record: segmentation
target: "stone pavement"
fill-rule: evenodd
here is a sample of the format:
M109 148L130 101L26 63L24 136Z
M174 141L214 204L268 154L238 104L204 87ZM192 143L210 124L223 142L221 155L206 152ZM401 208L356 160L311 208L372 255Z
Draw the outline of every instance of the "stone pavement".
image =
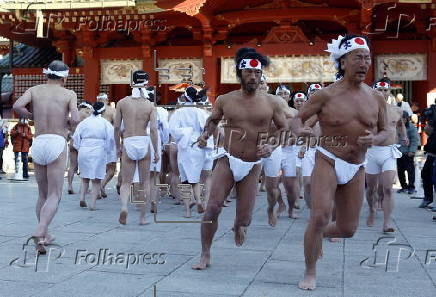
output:
M327 296L356 297L431 297L436 295L436 223L431 220L432 212L417 208L420 200L411 200L407 195L397 194L394 221L397 231L394 239L384 238L381 232L381 213L377 214L376 227L369 228L365 226L366 204L363 209L359 229L353 238L336 243L324 242L324 257L318 263L318 290L310 292L301 291L296 286L302 277L304 268L303 245L303 236L308 216L307 208L299 211L300 219L294 221L282 216L276 228L272 228L267 224L265 192L258 195L254 216L245 245L241 249L235 246L231 229L235 211L235 201L223 210L212 250L212 266L206 271L193 271L190 266L200 258L200 224L190 223L153 223L152 214L148 215L149 226L137 225L138 212L131 206L127 226L118 225L119 202L112 182L108 191L109 198L97 202L98 211L94 212L79 208L78 195L64 195L57 215L51 225L50 231L56 238L49 255L39 257L36 264L33 245L25 246L26 240L34 230L36 221L34 210L37 188L33 178L27 183L11 183L4 179L0 181L0 296L24 296L53 297L74 296L209 297L228 297L237 296L252 297ZM157 220L183 220L183 207L173 205L172 199L163 198L159 204ZM201 218L196 214L193 219Z

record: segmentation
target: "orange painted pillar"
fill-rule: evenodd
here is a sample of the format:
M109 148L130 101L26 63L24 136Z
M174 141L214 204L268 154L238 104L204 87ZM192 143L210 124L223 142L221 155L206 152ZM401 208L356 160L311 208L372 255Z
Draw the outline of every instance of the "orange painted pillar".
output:
M83 71L85 79L84 80L84 98L78 98L78 100L83 99L90 102L95 102L97 96L99 92L100 82L100 63L98 57L96 56L95 49L91 47L84 47L83 50L84 64Z

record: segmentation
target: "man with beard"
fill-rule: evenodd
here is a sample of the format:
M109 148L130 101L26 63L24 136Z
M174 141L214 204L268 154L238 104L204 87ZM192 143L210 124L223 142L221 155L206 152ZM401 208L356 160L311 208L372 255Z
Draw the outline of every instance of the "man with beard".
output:
M305 234L304 243L306 267L303 280L298 284L299 288L306 290L312 290L316 288L316 262L322 254L322 237L328 237L345 238L352 237L357 228L364 194L365 184L364 166L367 148L375 143L381 143L388 137L386 113L386 104L380 93L367 86L364 82L367 73L371 64L371 57L367 39L362 36L348 35L344 37L340 36L327 46L338 71L338 75L341 79L312 95L310 100L306 102L293 123L293 127L298 135L305 135L309 134L303 127L303 123L314 115L318 115L321 132L321 136L326 140L317 147L315 167L312 174L311 199L312 197L310 219ZM346 136L347 146L336 146L329 144L327 140L335 136ZM329 224L334 203L336 207L336 221Z
M373 227L376 212L375 195L379 186L382 188L379 192L381 195L382 207L384 214L383 232L390 233L395 231L391 224L391 214L393 210L394 204L392 188L396 173L396 159L400 158L402 154L397 147L397 129L401 137L402 143L408 146L408 141L406 129L402 120L402 116L403 110L399 107L390 105L387 101L390 93L390 83L383 81L379 81L374 84L374 89L382 93L386 103L388 121L386 126L389 133L389 137L383 141L378 143L374 141L374 145L368 149L367 154L366 176L367 186L367 200L369 207L369 214L367 220L367 226Z
M267 133L272 120L278 130L286 128L285 115L277 98L258 90L262 74L262 68L270 63L268 59L257 52L252 48L241 48L236 54L235 60L236 72L241 81L241 89L219 96L214 107L211 116L207 119L205 130L198 139L199 147L207 145L207 140L214 132L220 120L224 117L227 122L224 126L225 139L224 144L225 151L217 156L218 161L212 175L211 193L203 220L210 223L203 223L201 227L202 249L201 258L198 264L194 265L193 269L204 269L210 265L210 250L214 234L218 227L218 217L221 211L224 201L229 194L234 184L236 183L237 200L236 205L236 216L233 228L236 246L241 246L244 242L248 226L251 221L260 173L261 165L261 158L271 156L271 148L268 144L258 146L258 139L259 133Z

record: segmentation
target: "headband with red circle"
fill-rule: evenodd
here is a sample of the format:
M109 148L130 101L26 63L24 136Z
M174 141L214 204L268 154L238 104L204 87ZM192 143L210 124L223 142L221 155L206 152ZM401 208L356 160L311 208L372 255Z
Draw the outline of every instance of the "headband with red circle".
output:
M257 69L262 70L262 65L260 61L256 59L242 59L239 65L239 68L240 70L245 69Z
M374 89L388 89L390 88L390 84L386 82L380 81L382 82L378 82L374 85Z
M298 92L294 94L293 99L295 100L300 99L305 101L307 100L307 96L303 93L302 92Z

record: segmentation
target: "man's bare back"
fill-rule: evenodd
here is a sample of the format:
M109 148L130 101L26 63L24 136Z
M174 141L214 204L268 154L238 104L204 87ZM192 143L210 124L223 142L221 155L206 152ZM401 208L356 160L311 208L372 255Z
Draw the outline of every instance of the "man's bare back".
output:
M223 127L225 136L224 147L231 155L244 161L252 162L260 159L257 153L257 149L260 133L268 131L273 120L274 115L278 116L277 112L283 115L284 111L281 110L279 102L280 99L275 96L259 92L256 96L250 97L243 96L241 91L237 90L220 96L218 101L223 115L227 122Z
M55 134L60 135L66 138L69 126L68 123L69 111L74 109L77 110L77 97L75 93L57 84L41 84L28 89L23 96L25 99L29 99L32 104L33 110L33 119L35 123L35 136L43 134Z
M155 109L154 104L147 100L143 99L134 99L128 96L118 101L119 112L116 116L115 121L115 126L119 128L121 124L121 120L123 120L124 126L123 138L135 136L148 136L146 128L150 120L150 116L153 110Z
M386 121L379 121L386 116L386 104L382 96L367 85L363 85L359 90L352 92L342 83L335 83L321 90L314 94L309 102L317 109L321 109L318 115L322 136L346 136L346 146L330 146L326 140L319 143L336 156L350 163L361 163L365 158L367 147L359 144L358 138L366 135L368 130L374 134L382 128L376 125ZM304 116L308 110L313 109L311 104L306 104L301 111L304 121L307 120Z
M106 108L105 111L102 115L102 117L106 119L111 125L114 125L116 113L116 109L111 106L108 104L106 104Z

